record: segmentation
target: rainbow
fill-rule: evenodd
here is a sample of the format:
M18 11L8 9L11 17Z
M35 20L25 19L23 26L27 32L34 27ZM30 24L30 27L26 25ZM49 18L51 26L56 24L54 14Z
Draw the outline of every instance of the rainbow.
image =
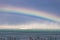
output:
M40 17L45 18L49 20L54 20L52 21L56 22L60 23L60 17L57 16L53 14L50 14L50 13L37 10L30 9L21 7L9 6L0 6L0 12L10 12L20 14L24 14L32 16L42 18ZM33 22L29 24L24 24L12 25L3 25L5 24L1 25L0 24L0 29L53 29L51 30L55 29L59 30L58 29L60 30L60 25L58 24L53 23L55 24L49 24L48 26L47 22L42 24L40 23Z
M57 21L55 22L60 22L60 18L55 15L45 12L40 11L38 10L34 10L26 8L19 7L9 6L0 6L0 13L1 11L6 12L12 12L21 13L34 16L46 18L50 20Z

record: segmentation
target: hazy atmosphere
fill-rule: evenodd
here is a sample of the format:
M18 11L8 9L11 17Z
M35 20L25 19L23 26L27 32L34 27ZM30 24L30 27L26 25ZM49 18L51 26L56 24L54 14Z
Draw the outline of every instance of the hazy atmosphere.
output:
M0 0L0 29L9 29L7 28L12 29L60 29L60 0Z

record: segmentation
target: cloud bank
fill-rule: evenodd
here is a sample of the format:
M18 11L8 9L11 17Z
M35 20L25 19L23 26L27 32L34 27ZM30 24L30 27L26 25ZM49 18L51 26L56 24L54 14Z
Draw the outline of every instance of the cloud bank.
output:
M30 24L25 24L19 25L21 24L15 25L10 25L6 24L4 25L0 25L0 29L60 29L60 25L55 23L49 23L51 24L45 23L28 23Z

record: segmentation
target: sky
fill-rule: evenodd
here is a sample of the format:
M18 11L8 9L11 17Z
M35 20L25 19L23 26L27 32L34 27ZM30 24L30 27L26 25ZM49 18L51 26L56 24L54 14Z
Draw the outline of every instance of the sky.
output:
M0 10L2 6L4 9L5 7L8 8L7 11L8 9L12 9L13 10L13 9L16 10L16 8L19 8L17 10L20 8L20 9L23 9L23 10L29 10L29 12L26 12L26 13L30 13L29 15L23 15L23 13L21 13L20 14L17 12L17 13L14 12L12 13L12 12L5 12L3 11L4 12L0 11L0 25L1 25L1 28L7 28L8 27L8 28L14 28L15 27L15 28L19 28L20 29L21 26L21 29L24 29L25 28L27 29L28 28L32 29L33 28L35 27L35 28L40 28L41 29L47 28L47 29L53 29L53 28L56 29L57 28L57 29L60 29L60 25L59 24L60 24L60 22L59 23L54 22L54 19L53 22L52 21L50 21L50 19L47 19L43 17L39 17L42 16L44 14L44 16L46 17L47 14L47 18L48 18L48 16L49 16L49 18L51 17L51 18L58 18L58 20L60 20L60 0L0 0ZM35 17L35 16L30 16L30 14L32 14L35 15L33 14L36 10L39 11L39 13L40 13L40 10L42 13L41 14L38 14L38 12L36 12L36 15L40 15L38 17L37 16ZM48 15L51 14L52 16L55 16L55 17L52 17ZM32 12L31 10L34 10L34 12ZM48 13L45 15L45 13ZM14 7L16 7L15 9ZM25 8L25 9L22 8ZM19 26L17 27L17 26ZM26 26L24 27L24 26ZM30 26L28 27L28 26ZM48 27L48 26L50 26ZM53 27L53 26L55 26ZM31 12L31 13L30 12ZM57 20L57 19L56 19ZM38 27L37 27L38 26ZM55 27L55 28L54 27ZM59 28L58 28L59 27Z
M21 7L20 6L24 7L33 8L35 9L47 11L60 13L60 7L59 3L60 5L60 0L0 0L0 4L5 4L15 6ZM58 14L57 13L57 15L58 15ZM59 13L59 15L60 15L60 14Z

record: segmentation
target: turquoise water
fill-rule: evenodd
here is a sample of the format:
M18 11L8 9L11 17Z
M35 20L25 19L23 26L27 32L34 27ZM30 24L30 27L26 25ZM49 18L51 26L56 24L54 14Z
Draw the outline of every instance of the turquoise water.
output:
M48 33L46 32L51 33L56 33L60 32L60 30L42 30L38 29L40 30L36 29L0 29L0 32L23 32L27 33L25 32L29 33L33 32L31 33L38 33L45 32Z
M60 31L58 30L47 30L49 31L45 30L8 30L4 29L6 30L0 30L0 40L60 40Z

